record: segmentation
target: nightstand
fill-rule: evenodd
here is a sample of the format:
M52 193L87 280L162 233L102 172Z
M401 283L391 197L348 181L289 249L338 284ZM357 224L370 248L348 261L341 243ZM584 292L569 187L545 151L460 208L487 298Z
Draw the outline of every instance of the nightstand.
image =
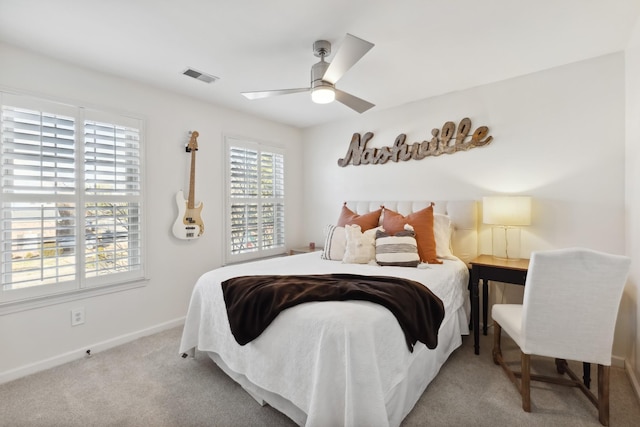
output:
M313 249L308 246L305 247L301 247L293 248L289 250L289 255L293 255L307 253L312 252L321 251L324 249L323 248L315 246Z
M529 264L529 259L523 259L513 260L497 258L491 255L480 255L470 261L471 269L471 303L472 325L474 337L474 350L476 355L479 354L479 282L483 281L483 334L487 336L488 298L488 281L495 281L520 285L524 286Z

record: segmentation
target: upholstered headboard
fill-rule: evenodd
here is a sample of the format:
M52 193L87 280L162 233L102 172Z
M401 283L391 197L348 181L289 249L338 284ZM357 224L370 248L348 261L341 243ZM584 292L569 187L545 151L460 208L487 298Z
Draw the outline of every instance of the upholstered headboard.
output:
M438 213L448 215L452 222L454 229L452 235L452 253L466 263L467 263L478 255L477 201L434 201L434 213ZM382 206L405 215L424 209L430 205L431 201L347 201L347 207L357 214L362 214L377 210Z

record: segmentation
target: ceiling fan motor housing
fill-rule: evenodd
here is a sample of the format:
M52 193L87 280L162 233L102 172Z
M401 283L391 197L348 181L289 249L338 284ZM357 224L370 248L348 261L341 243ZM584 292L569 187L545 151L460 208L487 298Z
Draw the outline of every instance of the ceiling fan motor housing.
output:
M325 56L329 56L331 53L331 43L325 40L319 40L315 42L314 41L313 47L314 55L317 57L323 58Z

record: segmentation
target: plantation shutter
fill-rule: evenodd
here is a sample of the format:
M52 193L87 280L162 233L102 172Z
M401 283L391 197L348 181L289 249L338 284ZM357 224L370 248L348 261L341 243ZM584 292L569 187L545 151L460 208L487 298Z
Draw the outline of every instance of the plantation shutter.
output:
M230 147L230 165L231 231L231 253L236 254L250 252L259 250L259 213L257 200L258 196L259 175L258 160L258 151L239 147Z
M261 171L260 175L261 183L262 212L261 213L263 233L262 238L262 249L280 248L284 246L284 155L267 152L261 152Z
M139 220L141 209L140 199L141 191L140 126L136 119L128 123L125 118L104 117L107 121L93 120L94 117L102 118L103 114L87 111L84 126L85 239L87 241L85 271L87 279L115 273L124 273L141 269L141 233Z
M232 259L249 259L283 252L285 245L284 192L284 154L271 147L227 137L229 158L228 169L228 206L229 254Z
M2 106L2 123L3 193L18 194L75 194L75 121L72 117L8 106Z
M69 288L77 278L77 264L75 242L77 209L74 197L76 193L76 180L75 119L64 106L33 105L34 109L2 105L2 164L2 203L1 208L2 228L2 290L22 289L34 286L51 284L62 290Z
M1 193L0 216L1 275L0 302L26 299L75 290L86 287L108 285L143 278L141 217L142 185L140 120L17 95L0 93L1 107L0 133L1 137L0 164Z

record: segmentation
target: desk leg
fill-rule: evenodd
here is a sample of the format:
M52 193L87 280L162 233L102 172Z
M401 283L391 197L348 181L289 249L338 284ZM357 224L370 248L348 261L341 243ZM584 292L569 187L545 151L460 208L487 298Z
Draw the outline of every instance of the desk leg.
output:
M473 303L472 298L472 286L471 282L472 280L471 269L469 269L468 289L469 297L469 306L471 307ZM473 323L471 315L469 319L468 326L470 331L473 331Z
M487 336L488 314L488 282L490 282L486 279L482 279L483 285L483 335Z
M583 362L583 381L586 387L590 389L590 372L591 364L586 362Z
M474 351L477 356L479 352L479 291L478 287L479 283L478 271L474 268L472 268L471 281L471 313L473 326L474 344Z

